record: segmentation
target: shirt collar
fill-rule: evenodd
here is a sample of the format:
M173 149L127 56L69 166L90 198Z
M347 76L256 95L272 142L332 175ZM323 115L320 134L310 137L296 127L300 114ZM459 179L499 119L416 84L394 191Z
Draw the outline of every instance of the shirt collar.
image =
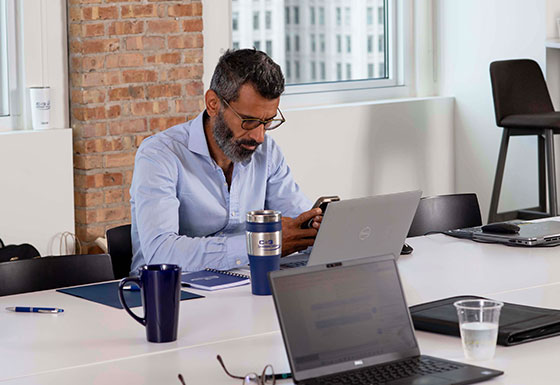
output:
M204 130L204 116L208 116L206 110L203 110L191 123L191 127L187 146L190 151L197 153L204 156L210 157L209 149ZM245 167L250 163L254 155L242 162L235 164Z

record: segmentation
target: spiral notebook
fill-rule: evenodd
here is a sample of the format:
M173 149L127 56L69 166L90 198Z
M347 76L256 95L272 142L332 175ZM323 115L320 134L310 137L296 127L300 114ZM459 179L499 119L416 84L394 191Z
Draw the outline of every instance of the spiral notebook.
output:
M206 290L219 290L244 285L250 283L250 278L249 276L229 271L225 271L207 268L207 269L197 272L188 272L182 274L182 282L183 286Z

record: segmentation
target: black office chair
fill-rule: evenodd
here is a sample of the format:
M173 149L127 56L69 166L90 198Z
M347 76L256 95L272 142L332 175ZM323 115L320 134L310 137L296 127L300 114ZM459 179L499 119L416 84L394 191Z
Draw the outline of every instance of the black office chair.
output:
M133 253L132 253L131 230L131 224L127 224L107 230L106 233L108 252L111 257L114 275L116 279L120 279L129 276Z
M476 194L472 193L466 193L462 194L455 194L426 197L421 198L407 237L412 237L424 235L431 232L439 232L454 229L478 226L482 224L480 209Z
M560 112L555 112L542 72L538 64L532 60L515 60L497 61L490 64L490 73L492 85L496 122L499 127L503 127L503 131L492 195L488 220L489 223L515 219L532 219L558 215L554 146L553 135L560 133ZM539 206L530 208L498 213L498 206L504 171L509 140L510 136L526 136L533 135L538 136L538 176ZM546 189L548 181L548 206L547 208Z
M12 261L0 263L0 296L51 289L111 280L114 279L111 263L110 256L106 254L93 254L89 255L74 255L56 256Z

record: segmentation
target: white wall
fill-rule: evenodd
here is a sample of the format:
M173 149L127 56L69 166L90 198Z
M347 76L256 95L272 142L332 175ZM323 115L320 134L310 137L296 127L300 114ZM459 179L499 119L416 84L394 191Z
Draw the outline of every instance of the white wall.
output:
M31 243L44 255L59 254L58 234L67 231L74 233L73 169L72 164L72 131L68 129L59 130L0 132L0 237L7 244Z
M281 147L296 180L309 198L313 200L318 196L335 194L344 199L415 189L422 189L425 196L454 192L453 119L453 98L421 98L408 100L332 106L312 109L286 110L284 114L287 120L283 126L271 134Z
M456 187L458 191L473 191L477 193L480 201L483 217L487 218L502 129L496 128L489 75L489 63L495 60L517 58L533 58L544 68L545 60L545 0L477 0L459 1L437 0L437 16L438 86L440 95L453 95L456 101L455 110ZM533 206L538 204L536 177L536 138L513 138L507 160L500 211Z

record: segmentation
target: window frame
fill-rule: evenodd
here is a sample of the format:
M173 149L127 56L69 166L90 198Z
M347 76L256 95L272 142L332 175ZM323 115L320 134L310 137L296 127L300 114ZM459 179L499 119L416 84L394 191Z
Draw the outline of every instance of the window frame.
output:
M21 117L20 86L20 82L18 68L17 29L17 13L15 0L6 0L6 51L7 55L6 66L6 72L8 85L6 95L7 99L8 111L8 115L0 115L0 131L6 131L11 130L19 126L19 122Z

